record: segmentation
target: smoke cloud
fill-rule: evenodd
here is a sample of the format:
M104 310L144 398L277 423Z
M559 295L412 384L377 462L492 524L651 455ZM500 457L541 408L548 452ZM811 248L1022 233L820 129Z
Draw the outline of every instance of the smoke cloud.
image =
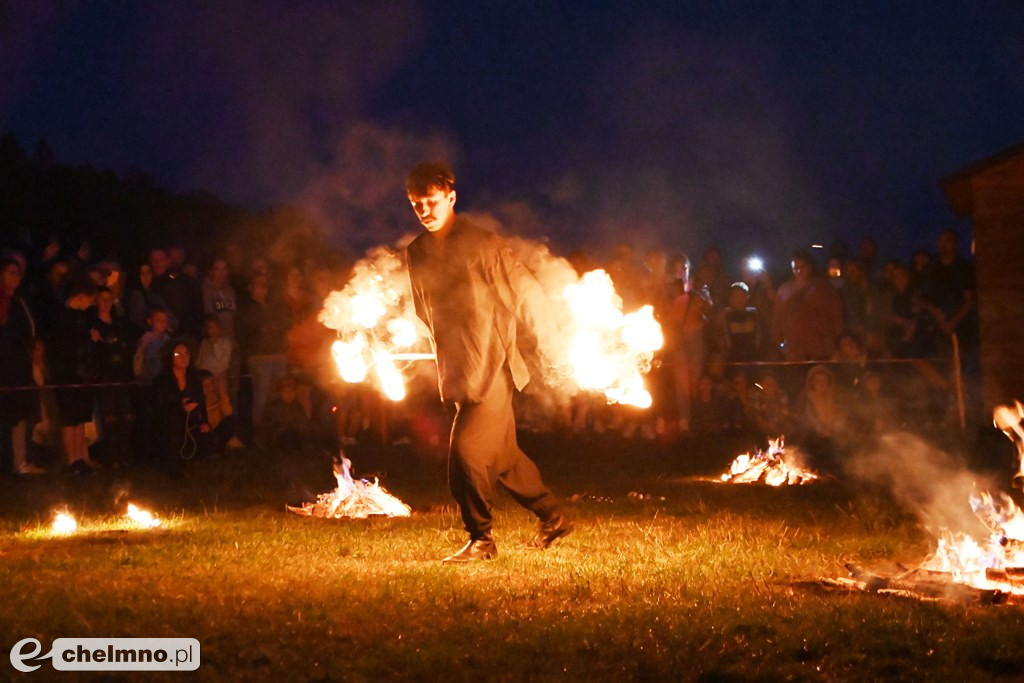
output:
M846 464L846 474L860 481L884 487L908 510L916 514L921 522L931 533L938 535L945 530L981 536L988 531L970 509L970 496L986 491L997 491L1003 488L989 477L970 471L962 460L936 448L915 435L904 433L895 433L882 436L877 446L868 451L856 455Z

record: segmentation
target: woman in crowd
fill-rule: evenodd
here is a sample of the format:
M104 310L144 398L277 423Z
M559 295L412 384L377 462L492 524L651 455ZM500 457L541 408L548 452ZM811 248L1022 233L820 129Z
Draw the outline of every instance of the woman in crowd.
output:
M37 474L43 471L27 461L27 421L33 414L37 397L34 391L22 389L33 385L31 358L35 333L34 322L28 306L16 292L22 280L23 272L19 262L13 258L2 258L0 262L0 472L10 471L16 474Z
M206 416L205 397L199 372L191 365L191 352L184 342L169 343L170 352L165 361L164 370L154 382L155 414L154 419L159 461L160 465L172 472L179 470L180 461L198 457L204 457L209 454L208 434L210 429Z
M136 279L128 289L125 295L125 306L129 320L135 328L136 333L139 337L149 329L148 319L149 311L153 308L160 308L167 311L166 301L153 287L154 275L151 265L144 263L139 266ZM177 320L168 311L168 318L169 328L172 332L177 329Z
M113 293L106 287L99 289L96 300L96 307L92 313L90 336L93 344L97 379L99 383L109 385L99 387L97 394L100 415L102 420L102 442L96 446L103 451L103 459L110 463L130 452L129 439L131 432L132 410L130 389L128 383L132 381L132 353L131 334L126 323L115 313Z

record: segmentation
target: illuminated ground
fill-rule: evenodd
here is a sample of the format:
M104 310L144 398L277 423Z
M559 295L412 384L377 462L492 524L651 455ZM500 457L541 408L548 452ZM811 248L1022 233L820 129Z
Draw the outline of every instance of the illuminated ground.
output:
M384 472L386 486L415 507L412 519L322 522L285 514L283 504L332 486L325 454L242 455L193 465L188 478L174 483L141 471L124 480L99 475L86 482L56 479L20 484L5 480L0 545L0 649L21 639L94 636L195 637L202 644L202 678L289 680L519 680L538 678L733 680L1019 679L1024 676L1024 655L1019 646L1024 611L1015 607L949 606L868 595L823 593L798 587L798 581L843 573L841 562L914 562L927 552L928 540L913 521L880 495L837 482L786 489L722 486L687 478L726 466L734 446L723 442L678 449L608 441L592 443L528 439L549 481L563 496L581 495L570 507L580 529L553 550L535 551L522 547L534 530L529 516L503 498L496 518L500 558L480 566L448 567L437 561L464 541L445 493L443 463L399 449L362 448L353 453L358 473ZM113 500L124 491L169 518L173 528L152 532L119 532L107 528L73 538L54 539L38 532L53 506L64 501L86 524L99 524L115 512Z

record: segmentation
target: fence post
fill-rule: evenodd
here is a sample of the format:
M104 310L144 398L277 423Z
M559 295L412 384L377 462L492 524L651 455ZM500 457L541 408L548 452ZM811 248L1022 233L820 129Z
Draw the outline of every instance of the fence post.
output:
M962 431L966 431L966 416L964 390L961 357L958 336L955 332L951 334L953 352L952 357L952 367L959 422Z

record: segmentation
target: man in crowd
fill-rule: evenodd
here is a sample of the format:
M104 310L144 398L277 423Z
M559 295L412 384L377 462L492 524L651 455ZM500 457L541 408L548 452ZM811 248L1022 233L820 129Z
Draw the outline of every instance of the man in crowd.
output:
M780 286L776 298L773 325L773 336L776 344L781 344L784 358L790 361L818 360L830 358L835 351L837 339L842 329L842 314L840 298L834 287L824 278L816 275L811 257L804 251L798 251L793 255L791 263L793 278Z
M408 196L418 219L426 230L408 246L407 258L416 312L429 329L436 354L441 398L457 406L450 438L449 487L459 507L470 542L444 562L469 562L495 558L498 550L491 534L493 489L500 482L517 502L536 514L541 526L532 544L543 549L574 529L541 479L537 466L517 447L512 401L513 389L522 389L531 377L523 354L539 327L549 323L543 312L544 298L538 283L501 238L474 225L455 214L456 195L454 174L445 163L419 163L406 180Z

